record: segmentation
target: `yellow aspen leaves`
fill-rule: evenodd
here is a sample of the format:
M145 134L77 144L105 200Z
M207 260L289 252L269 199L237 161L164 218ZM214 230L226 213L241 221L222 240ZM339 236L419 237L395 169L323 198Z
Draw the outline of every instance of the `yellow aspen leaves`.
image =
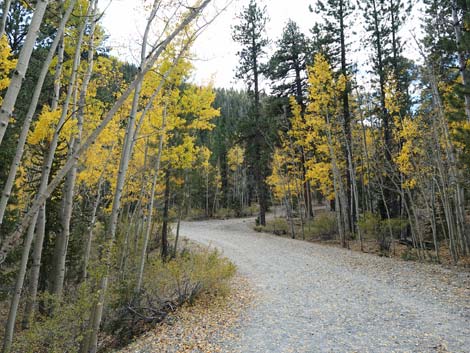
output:
M235 171L243 165L245 152L243 148L239 145L235 145L228 151L227 156L227 162L229 167L231 171Z
M10 47L8 43L7 36L3 35L0 39L0 92L8 87L10 80L10 73L16 66L17 60L12 58L12 55ZM2 104L3 97L0 97L0 104Z
M28 143L34 145L49 141L51 140L56 129L62 112L60 109L51 112L49 107L45 106L42 111L37 120L32 131L28 137ZM76 120L68 119L60 129L60 133L59 135L61 139L67 139L75 132L76 126Z

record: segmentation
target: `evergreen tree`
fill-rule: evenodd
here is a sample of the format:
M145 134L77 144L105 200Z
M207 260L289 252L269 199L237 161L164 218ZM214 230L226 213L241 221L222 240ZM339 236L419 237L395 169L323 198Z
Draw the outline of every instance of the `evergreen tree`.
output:
M342 104L342 113L344 142L342 147L344 156L348 164L347 173L346 194L348 198L348 202L345 208L348 214L349 226L352 227L358 211L351 206L355 204L352 195L351 189L356 180L353 180L353 166L351 126L350 96L351 90L351 83L349 79L351 75L351 65L349 59L349 55L347 38L350 34L352 25L350 17L355 8L350 0L328 0L317 2L316 12L321 15L324 21L322 25L316 25L312 31L319 38L321 38L320 43L325 47L327 56L328 56L333 67L337 69L338 73L342 75L347 79L344 91L341 96Z
M273 82L271 86L273 93L283 98L294 97L300 107L301 118L304 119L306 106L307 80L307 64L312 61L312 47L310 41L300 30L299 26L293 20L289 20L284 29L282 36L277 42L277 50L269 61L267 75ZM310 187L309 183L306 179L306 169L302 168L302 173L304 184L303 191L307 216L313 216L312 200ZM302 161L305 161L306 157L303 148L298 151ZM284 106L290 106L288 102Z
M294 96L303 109L305 109L305 101L307 82L307 64L310 60L311 52L311 46L309 40L300 30L299 26L293 20L289 20L285 27L281 38L277 42L277 49L269 61L267 75L273 82L271 86L274 93L281 97L285 97Z
M268 188L266 183L266 179L268 175L269 153L269 147L265 138L264 133L266 127L265 120L261 113L261 100L260 79L263 73L263 68L262 61L265 55L265 49L269 41L265 36L265 29L268 18L266 14L266 7L260 7L255 0L250 0L249 5L238 15L239 23L233 27L233 39L241 45L241 50L237 53L240 59L240 63L237 69L236 77L244 80L247 85L251 98L251 106L252 110L250 114L252 118L245 128L244 135L247 146L247 161L253 175L256 188L257 196L260 207L259 218L259 222L262 226L266 224L265 214L268 207Z
M394 169L393 154L399 146L394 143L393 138L394 122L386 105L386 95L387 83L391 77L397 84L397 88L401 97L406 97L409 84L407 77L402 52L403 48L398 33L409 10L402 0L368 0L363 3L362 11L364 15L366 30L369 34L369 40L373 50L372 59L372 69L378 80L374 82L378 84L378 108L377 115L381 122L383 150L383 155L385 163L384 167L391 171ZM387 177L383 186L384 199L381 203L381 213L384 218L388 216L395 216L400 213L399 196L391 191L395 189L391 180ZM405 98L401 98L399 104L402 118L406 111Z
M249 113L248 109L249 99L245 92L241 92L231 89L217 89L214 106L220 109L220 116L217 120L217 124L212 133L212 146L208 146L213 153L213 163L220 163L221 181L222 186L221 189L222 194L221 201L222 208L231 208L238 209L242 207L240 200L235 200L232 190L229 185L229 167L228 154L231 148L241 142L242 131L242 122L247 120Z

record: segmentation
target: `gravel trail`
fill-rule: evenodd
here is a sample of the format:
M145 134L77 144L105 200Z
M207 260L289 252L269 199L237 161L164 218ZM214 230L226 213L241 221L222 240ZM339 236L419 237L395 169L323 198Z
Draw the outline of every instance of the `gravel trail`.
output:
M258 299L246 315L248 319L239 330L240 339L227 343L226 352L414 352L470 352L470 273L436 266L390 259L323 245L293 240L254 232L251 228L254 219L220 221L182 222L181 234L189 239L218 248L237 265L241 274L247 277L253 283Z

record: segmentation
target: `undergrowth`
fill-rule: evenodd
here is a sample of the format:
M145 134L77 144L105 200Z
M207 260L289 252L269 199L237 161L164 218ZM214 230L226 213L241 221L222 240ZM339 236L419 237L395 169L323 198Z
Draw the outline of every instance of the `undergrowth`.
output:
M166 318L168 314L184 304L192 305L197 298L208 296L224 297L230 292L230 280L236 272L236 267L218 252L199 248L190 250L185 250L176 257L166 262L158 256L152 254L145 271L142 293L134 293L135 278L116 281L121 274L112 272L113 282L107 291L106 308L103 319L103 332L100 338L100 351L105 352L125 345ZM64 298L59 299L47 294L42 294L39 301L42 306L41 314L36 315L29 329L18 332L11 353L80 353L81 345L89 331L90 314L93 304L98 297L95 287L96 278L75 288L70 288Z

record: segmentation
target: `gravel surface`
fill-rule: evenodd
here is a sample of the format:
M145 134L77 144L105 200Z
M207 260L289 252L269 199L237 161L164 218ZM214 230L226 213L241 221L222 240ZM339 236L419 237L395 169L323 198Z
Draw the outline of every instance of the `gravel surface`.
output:
M453 352L470 352L470 277L468 272L449 269L434 265L400 261L357 252L258 233L252 230L253 219L220 221L182 222L181 234L189 239L218 248L238 265L240 273L252 281L258 299L246 315L248 319L237 333L241 338L228 343L225 352Z

